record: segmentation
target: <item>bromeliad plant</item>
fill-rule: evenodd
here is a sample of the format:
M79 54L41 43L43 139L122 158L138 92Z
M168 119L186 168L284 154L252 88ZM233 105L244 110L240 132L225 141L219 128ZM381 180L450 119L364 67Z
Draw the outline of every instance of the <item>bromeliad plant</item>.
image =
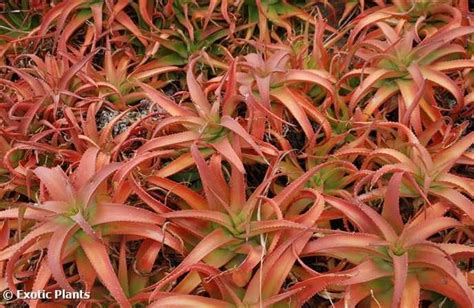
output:
M418 134L426 127L435 122L442 116L442 110L447 110L454 116L464 107L464 89L449 76L456 76L450 73L474 67L474 61L464 58L466 51L462 46L453 41L474 32L474 27L463 27L447 30L441 30L415 45L415 31L397 32L383 23L379 23L380 30L384 35L383 39L371 38L353 47L355 55L362 60L362 68L353 69L340 79L348 84L342 88L351 88L350 84L357 83L358 85L350 95L349 108L353 113L359 107L362 112L360 120L370 119L376 111L391 112L395 109L398 121L406 125L411 125ZM440 88L451 94L453 98L452 104L441 106L435 93ZM363 99L372 94L368 99Z
M355 200L349 201L334 197L327 197L326 200L329 204L345 214L348 219L358 232L350 232L326 235L312 241L306 245L301 254L303 256L322 255L342 260L355 266L339 273L354 276L340 283L346 286L345 292L337 306L356 307L359 303L363 303L385 307L417 307L426 294L433 296L432 292L442 294L461 307L472 304L474 295L463 274L458 268L454 260L468 259L474 257L474 249L470 246L443 242L443 231L455 228L463 228L460 221L445 216L450 207L443 202L439 202L418 212L409 222L404 222L402 215L405 205L400 200L400 191L403 173L394 173L384 196L384 201L380 214L376 209Z
M352 30L349 39L351 43L355 42L361 36L374 37L382 35L381 31L375 30L380 24L394 28L402 28L406 32L414 30L418 41L435 34L440 30L454 29L460 27L463 23L463 14L467 13L466 1L462 1L457 7L452 5L456 1L448 0L432 1L426 0L422 0L414 2L405 0L394 0L392 4L386 6L379 2L378 5L384 7L378 10L370 9L356 17L349 26ZM348 1L352 3L357 1Z
M170 245L177 251L182 253L182 248L178 241L171 236L165 237L159 226L165 221L155 214L135 207L110 202L111 188L106 179L120 167L120 163L112 163L96 171L98 149L90 148L84 154L76 170L68 176L59 166L53 168L39 167L33 172L40 180L37 205L21 204L0 212L0 216L17 235L19 240L10 242L0 254L0 260L7 261L2 284L13 290L17 290L17 284L25 282L15 279L13 273L27 271L30 265L28 261L33 255L38 257L36 269L38 277L34 277L33 291L54 287L47 284L51 278L55 279L60 288L69 291L75 290L70 284L79 281L83 282L87 291L94 289L94 281L98 278L121 306L130 306L128 299L109 257L109 247L117 234L138 236ZM68 277L62 265L68 265L68 272L77 268L77 274ZM46 255L40 252L47 249Z
M335 136L323 143L318 145L310 144L303 153L299 154L295 153L287 140L280 136L276 138L281 145L282 149L286 154L279 165L279 169L287 176L290 182L299 178L306 170L310 170L316 166L320 166L319 170L311 177L306 186L316 190L323 194L344 196L346 197L351 195L350 188L351 184L360 176L357 172L358 170L353 164L350 159L341 160L339 157L328 154L349 135L344 134ZM300 164L304 160L304 167Z
M210 293L215 287L197 274L208 268L226 268L223 272L204 272L213 277L222 276L225 284L229 284L221 299L230 296L234 304L256 304L263 301L280 302L298 292L289 292L285 297L278 294L296 259L292 249L302 249L311 236L313 228L324 207L323 197L316 191L311 189L304 189L304 184L321 168L317 165L272 197L268 197L270 185L276 176L272 172L273 165L269 168L263 181L250 196L246 197L246 187L244 175L237 166L231 165L229 171L223 162L221 155L216 153L210 157L209 166L203 159L195 143L190 148L202 182L205 198L186 186L158 176L149 176L145 179L149 185L157 186L165 191L162 201L163 217L169 220L176 233L181 234L186 247L192 247L190 254L167 276L153 287L152 299L159 299L157 303L162 303L169 295L159 292L180 276L188 272L187 276L176 285L171 284L173 292L191 294L201 284ZM207 299L191 296L181 299L178 295L177 304L181 301L201 305L208 303ZM239 146L237 138L233 145L235 151L240 156ZM279 263L278 273L274 272L274 266ZM170 210L176 206L180 207L179 211ZM253 274L255 268L260 268L260 272ZM328 278L328 283L339 281ZM241 289L248 285L246 291ZM228 292L235 293L231 297ZM238 295L244 292L244 296Z
M467 0L413 1L231 0L116 0L24 1L0 0L0 295L7 289L51 292L57 290L90 292L89 299L0 299L0 305L58 306L187 307L410 307L427 306L474 307L473 240L474 205L472 112L474 97L473 20Z
M357 184L355 193L358 194L366 181L372 186L380 187L358 197L362 200L372 200L381 197L381 193L389 186L384 177L399 172L404 172L405 179L401 185L401 191L404 197L419 198L429 202L428 197L434 197L444 200L454 208L456 208L470 219L474 219L474 208L470 199L474 196L474 188L472 179L450 172L454 165L461 163L473 164L471 156L463 157L466 152L474 143L474 133L470 133L466 136L457 139L451 140L449 148L434 149L424 144L412 132L400 125L396 131L401 135L406 133L406 141L395 140L374 150L359 148L354 148L339 151L338 155L355 153L366 156L360 172L366 175ZM395 125L387 123L374 124L382 130L392 129ZM426 131L424 137L428 135L430 131Z
M231 145L232 139L241 138L246 148L252 148L266 162L265 154L275 156L275 152L271 146L263 144L258 145L256 141L233 116L234 106L238 105L234 72L230 71L226 84L226 92L223 96L218 98L211 104L207 97L207 91L202 89L195 77L193 70L198 58L192 58L188 68L186 78L189 89L189 95L192 101L193 110L188 108L177 105L148 85L142 84L142 87L152 101L157 103L172 116L163 120L156 127L153 136L169 126L181 126L185 130L179 129L177 133L154 138L140 149L139 154L170 146L188 147L197 140L221 154L229 163L238 168L241 173L245 173L244 165ZM188 167L190 165L182 165L180 169Z
M242 72L238 72L236 76L239 84L239 93L244 97L249 109L249 116L251 120L251 132L256 138L263 139L267 122L277 133L282 134L284 124L288 124L285 113L294 118L303 131L308 140L312 139L315 134L310 119L321 125L328 139L331 135L331 130L322 110L315 106L305 92L315 90L323 93L321 100L321 105L326 106L336 97L333 85L334 81L330 75L324 70L298 68L293 70L290 65L290 53L286 50L277 50L264 59L261 54L250 54L245 56Z

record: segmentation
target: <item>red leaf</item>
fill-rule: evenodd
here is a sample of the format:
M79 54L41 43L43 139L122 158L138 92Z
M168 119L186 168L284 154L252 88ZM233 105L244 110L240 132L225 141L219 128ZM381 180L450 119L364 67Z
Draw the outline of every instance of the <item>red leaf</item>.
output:
M391 225L399 234L403 229L404 225L400 213L399 203L400 193L400 187L403 176L403 173L395 173L392 177L388 184L387 190L385 196L384 207L383 205L382 215Z
M406 251L402 256L392 255L393 264L394 272L394 289L392 299L392 307L395 308L399 307L402 297L407 279L408 269L408 254Z
M141 82L137 82L137 85L140 86L151 101L157 104L162 108L166 110L169 114L173 116L177 116L194 115L192 112L182 107L170 99L166 96L147 84Z
M400 303L400 307L415 307L419 305L420 301L420 284L417 279L414 275L410 274L407 278L403 291L402 297Z
M232 147L227 137L225 136L219 140L215 141L210 144L214 149L225 157L227 161L237 168L242 174L246 174L246 172L243 164L240 158L236 153Z
M166 213L160 216L166 219L181 218L198 219L206 221L213 222L225 227L230 231L234 229L232 222L227 215L220 212L209 210L198 210L195 209L191 210L183 210Z
M470 219L474 220L474 207L472 201L459 192L453 189L432 189L430 192L434 195L442 199L446 200L455 207L456 207L466 214Z
M154 299L159 293L161 288L178 278L181 275L186 272L188 267L200 261L210 253L219 248L236 240L227 234L221 229L216 229L199 242L184 260L167 276L161 280L156 284L155 289L149 298Z
M109 258L109 253L103 244L98 242L87 236L79 236L78 240L92 266L105 287L109 290L111 294L117 301L121 307L131 307L130 303L125 295Z
M305 303L312 297L324 289L329 285L333 284L337 284L351 277L350 275L328 274L322 274L324 275L312 277L303 281L297 283L290 288L290 290L298 289L302 288L303 289L291 298L297 301L295 304L300 307Z
M94 176L79 192L79 198L81 202L83 202L85 208L87 208L90 204L93 196L101 184L113 173L123 164L120 163L110 163L98 171Z
M221 300L210 298L194 295L177 294L161 292L160 293L156 293L155 297L157 300L152 303L149 307L154 308L171 307L182 308L192 308L196 307L209 308L229 308L236 307L232 304Z
M48 245L48 252L47 257L49 268L54 278L60 287L68 291L75 291L69 283L63 269L63 261L62 254L63 248L67 243L74 233L78 230L78 225L72 224L63 230L57 231L51 236L50 241Z
M211 111L211 106L205 94L196 80L194 76L193 70L196 63L199 57L193 57L189 62L188 68L186 76L187 85L189 89L189 93L193 102L194 103L198 113L203 119L210 115Z
M131 222L140 223L161 224L165 223L163 217L152 212L147 210L131 206L119 204L106 203L102 203L96 206L94 218L93 216L91 220L91 225L94 226L101 224L109 223L114 222Z
M408 225L403 232L400 237L400 241L403 243L404 247L408 247L424 241L431 236L441 231L451 228L456 227L461 225L461 223L453 218L445 217L441 217L434 220L426 220L423 222L417 223L414 227ZM423 215L423 213L420 214Z
M88 181L94 176L96 169L96 159L99 152L99 148L89 148L83 154L80 162L78 167L74 173L73 184L77 190L78 190L85 186Z
M73 202L75 199L75 195L72 187L69 182L68 178L62 169L58 166L54 167L55 168L38 167L33 171L36 175L46 187L50 196L56 201Z

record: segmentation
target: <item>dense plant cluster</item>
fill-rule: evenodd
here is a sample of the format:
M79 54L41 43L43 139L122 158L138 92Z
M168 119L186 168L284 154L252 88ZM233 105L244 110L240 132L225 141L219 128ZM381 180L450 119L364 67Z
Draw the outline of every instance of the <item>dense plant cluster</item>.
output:
M196 0L110 0L24 1L4 0L0 8L0 289L90 291L91 299L73 301L57 299L56 303L82 306L195 307L473 307L474 163L472 121L474 101L474 14L470 14L467 0L320 1L316 0ZM42 306L45 300L13 300L9 303Z

